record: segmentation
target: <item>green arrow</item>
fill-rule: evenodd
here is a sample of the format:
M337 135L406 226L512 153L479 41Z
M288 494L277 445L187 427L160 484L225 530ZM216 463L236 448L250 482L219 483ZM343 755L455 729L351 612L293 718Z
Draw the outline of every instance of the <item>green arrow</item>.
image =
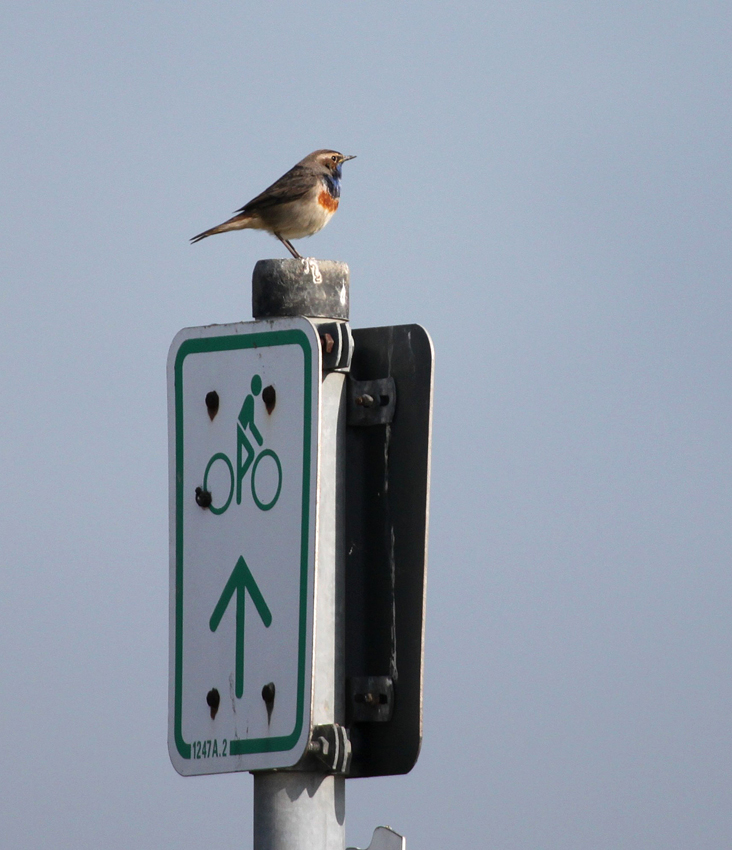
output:
M236 612L236 676L235 689L237 698L241 698L243 694L244 678L244 639L245 617L245 595L248 591L264 624L268 628L272 621L272 615L244 558L240 557L227 582L210 619L210 628L212 632L216 631L233 595L237 593Z

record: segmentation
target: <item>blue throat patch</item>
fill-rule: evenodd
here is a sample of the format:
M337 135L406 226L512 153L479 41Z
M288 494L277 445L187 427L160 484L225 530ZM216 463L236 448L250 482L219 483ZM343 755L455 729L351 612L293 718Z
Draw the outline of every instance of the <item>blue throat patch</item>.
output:
M335 168L333 174L327 174L323 177L328 191L332 198L339 199L340 195L340 189L341 167L339 166Z

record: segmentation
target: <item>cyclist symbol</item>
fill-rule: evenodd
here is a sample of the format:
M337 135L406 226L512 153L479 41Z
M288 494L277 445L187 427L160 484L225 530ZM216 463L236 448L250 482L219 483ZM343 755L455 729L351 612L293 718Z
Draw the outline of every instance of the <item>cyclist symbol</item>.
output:
M229 506L235 489L237 504L241 504L243 479L251 467L250 482L252 497L259 510L266 511L274 507L280 495L282 484L282 467L277 455L272 449L262 449L258 454L247 432L248 430L258 447L263 446L263 438L255 422L255 399L262 391L262 380L259 374L255 374L251 381L251 391L245 398L237 419L237 452L236 473L227 455L221 452L214 454L209 461L204 474L203 489L208 492L208 474L216 461L223 461L228 468L230 479L230 487L227 500L219 508L211 504L209 509L215 514L223 514ZM260 498L257 490L256 475L260 464L264 458L271 458L274 462L277 472L277 486L273 497L267 503Z
M261 377L255 373L251 381L251 393L247 394L238 417L237 438L237 477L236 498L237 504L241 504L241 487L243 479L254 460L255 450L245 431L248 427L259 447L263 444L263 439L254 422L254 397L260 394L262 387ZM246 458L242 464L242 447L246 449Z

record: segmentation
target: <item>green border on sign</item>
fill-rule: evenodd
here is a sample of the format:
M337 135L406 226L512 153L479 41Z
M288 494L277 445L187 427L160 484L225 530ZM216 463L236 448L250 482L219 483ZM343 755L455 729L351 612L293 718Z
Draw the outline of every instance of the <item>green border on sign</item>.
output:
M300 563L300 593L298 647L298 675L296 721L292 732L285 736L247 740L230 739L229 750L231 756L253 753L289 751L295 746L301 735L303 724L307 631L308 572L310 529L310 509L312 409L312 352L307 335L300 329L189 339L182 343L176 355L174 370L175 398L176 531L175 634L175 688L174 733L176 747L180 756L186 759L191 759L191 745L183 740L182 729L183 546L183 392L182 379L183 361L190 354L253 348L261 348L295 344L301 347L304 357L303 479Z

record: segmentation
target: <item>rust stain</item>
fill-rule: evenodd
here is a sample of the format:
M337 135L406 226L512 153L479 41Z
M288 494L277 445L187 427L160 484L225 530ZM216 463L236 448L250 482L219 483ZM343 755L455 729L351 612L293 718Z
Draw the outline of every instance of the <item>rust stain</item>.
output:
M339 205L339 200L331 196L327 190L322 190L319 195L318 200L319 204L327 211L333 213L336 211Z

